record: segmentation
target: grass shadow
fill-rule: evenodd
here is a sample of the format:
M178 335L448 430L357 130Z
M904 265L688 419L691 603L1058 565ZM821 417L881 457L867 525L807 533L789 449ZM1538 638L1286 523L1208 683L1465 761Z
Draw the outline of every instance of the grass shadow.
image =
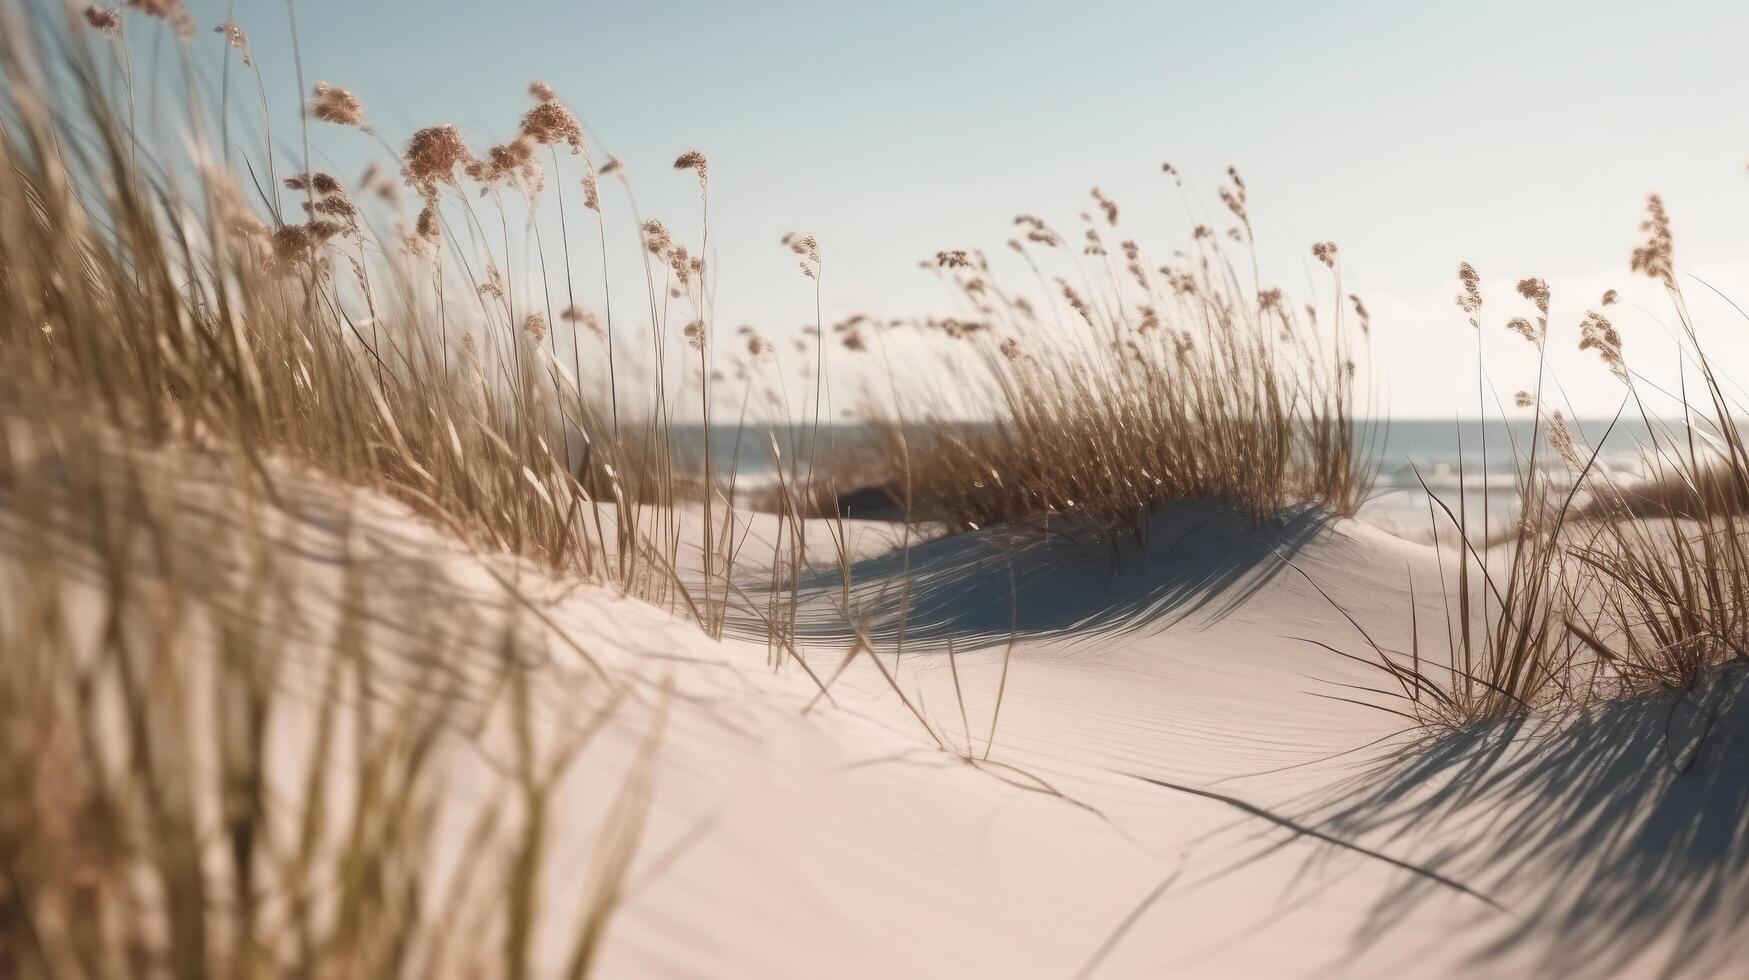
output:
M1419 859L1504 900L1512 914L1489 930L1467 965L1484 974L1524 970L1526 949L1535 973L1554 976L1598 975L1628 968L1709 976L1742 961L1749 944L1749 667L1736 665L1710 674L1695 690L1608 702L1566 716L1512 720L1411 745L1324 792L1315 825L1334 836L1422 852ZM1426 881L1405 876L1377 900L1355 938L1357 956L1436 892ZM1453 922L1457 926L1487 928L1485 921Z
M1229 614L1282 570L1278 554L1290 557L1328 525L1329 512L1311 506L1294 509L1259 527L1223 503L1198 501L1176 505L1150 519L1143 537L1093 543L1070 531L1005 526L939 539L856 562L851 567L850 612L877 643L897 642L902 627L906 648L943 647L949 638L969 649L1006 642L1011 635L1035 638L1073 633L1080 636L1163 629L1205 613L1205 625ZM804 577L801 623L804 635L827 636L844 632L843 574L836 568Z

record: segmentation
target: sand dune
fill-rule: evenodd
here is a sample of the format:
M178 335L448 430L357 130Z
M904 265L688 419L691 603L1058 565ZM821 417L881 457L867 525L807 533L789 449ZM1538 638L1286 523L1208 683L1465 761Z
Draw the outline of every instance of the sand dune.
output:
M1418 733L1375 692L1384 675L1331 652L1367 649L1313 582L1388 646L1409 643L1409 575L1418 581L1422 630L1443 622L1434 552L1363 524L1305 512L1257 529L1215 505L1175 507L1115 549L1025 528L916 541L905 556L890 524L847 525L855 557L851 601L886 670L852 650L836 568L808 578L801 649L817 677L833 679L826 699L795 663L774 667L760 626L743 618L720 644L665 612L598 587L554 582L505 558L481 558L386 499L313 480L287 482L296 502L274 538L295 570L306 635L316 645L334 620L345 567L365 566L381 588L373 605L372 649L390 677L423 654L417 611L394 596L442 597L471 664L490 663L494 631L513 615L548 654L521 666L537 679L531 711L545 741L606 721L556 795L543 890L542 964L556 971L593 874L616 797L653 744L649 805L599 965L602 976L971 976L1724 974L1749 951L1749 850L1740 816L1749 797L1742 670L1683 700L1614 701L1584 717L1541 717L1435 739ZM479 689L445 750L447 808L434 865L450 869L466 855L465 816L501 792L509 709ZM234 511L185 488L182 505L193 522L228 522Z

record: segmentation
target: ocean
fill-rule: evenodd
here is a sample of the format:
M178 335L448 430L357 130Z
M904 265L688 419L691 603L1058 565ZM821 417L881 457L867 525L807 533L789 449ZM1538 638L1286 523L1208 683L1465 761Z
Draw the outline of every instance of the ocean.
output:
M1474 529L1480 527L1484 508L1492 530L1509 528L1517 516L1517 489L1528 463L1532 444L1537 445L1536 468L1559 486L1570 486L1574 473L1546 443L1546 423L1539 434L1531 419L1470 420L1403 420L1361 424L1361 434L1377 433L1369 447L1378 472L1371 495L1359 513L1360 518L1412 540L1433 540L1433 524L1442 524L1441 538L1448 536L1451 524L1435 507L1430 518L1430 492L1457 512L1461 502ZM1611 426L1611 419L1566 420L1585 457L1597 450L1595 470L1620 480L1633 480L1642 473L1643 452L1652 446L1652 431L1644 420L1623 418ZM1679 427L1679 423L1659 423L1661 436Z

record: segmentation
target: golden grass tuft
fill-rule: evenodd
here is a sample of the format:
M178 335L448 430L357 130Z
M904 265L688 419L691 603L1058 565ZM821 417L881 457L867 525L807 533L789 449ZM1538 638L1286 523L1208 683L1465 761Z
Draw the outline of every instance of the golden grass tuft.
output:
M1121 242L1121 261L1106 248L1100 225L1087 215L1082 259L1065 246L1066 237L1033 214L1015 219L1024 234L1009 243L1045 288L1047 272L1067 311L1050 295L1035 300L1002 282L983 252L949 249L925 265L943 278L976 316L929 320L920 326L954 341L965 352L955 379L965 396L958 420L928 407L880 422L890 471L907 475L888 490L906 500L917 517L967 528L1065 518L1098 534L1140 533L1150 515L1175 501L1218 498L1260 521L1290 506L1310 503L1352 515L1371 485L1368 432L1355 418L1355 343L1344 317L1337 247L1324 241L1312 253L1333 275L1332 301L1322 321L1315 306L1295 311L1278 290L1258 287L1243 185L1234 173L1223 198L1242 224L1234 229L1246 255L1238 261L1200 225L1177 261L1153 269L1133 239ZM1104 228L1120 230L1118 204L1095 189ZM844 336L862 345L860 326L849 324ZM1363 340L1369 321L1355 298Z

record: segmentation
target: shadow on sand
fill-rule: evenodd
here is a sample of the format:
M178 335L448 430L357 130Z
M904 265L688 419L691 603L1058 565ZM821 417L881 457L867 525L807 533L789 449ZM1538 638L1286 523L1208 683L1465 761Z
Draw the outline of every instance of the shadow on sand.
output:
M1311 507L1292 511L1259 526L1221 504L1198 502L1174 505L1151 521L1142 540L1097 541L1071 531L1005 527L951 536L861 561L851 567L850 610L877 644L897 642L902 625L906 649L943 647L949 638L968 649L1005 642L1012 634L1024 637L1163 629L1201 612L1212 622L1235 609L1284 568L1276 554L1291 557L1327 525L1328 515ZM842 573L834 568L804 578L803 635L823 637L846 634Z
M1520 947L1538 950L1530 969L1548 976L1592 976L1623 971L1712 975L1749 963L1749 666L1737 665L1717 672L1694 691L1611 702L1570 717L1513 720L1408 746L1323 794L1310 823L1342 839L1362 838L1383 849L1420 850L1420 861L1503 900L1510 910L1504 921L1487 909L1471 910L1496 926L1468 964L1485 975L1524 970ZM1394 889L1380 896L1355 940L1358 954L1437 890L1423 878L1403 875ZM1454 933L1486 922L1453 920Z

